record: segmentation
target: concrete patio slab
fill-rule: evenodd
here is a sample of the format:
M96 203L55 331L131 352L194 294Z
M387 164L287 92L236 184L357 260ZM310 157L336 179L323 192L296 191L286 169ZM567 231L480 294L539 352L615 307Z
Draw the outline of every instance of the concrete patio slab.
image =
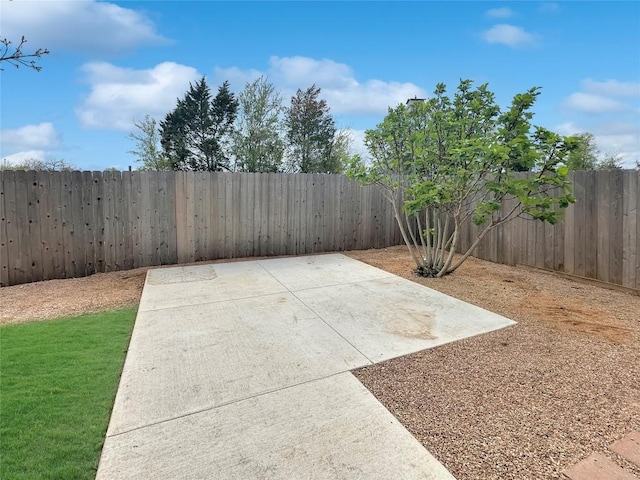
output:
M515 324L512 320L399 277L394 277L363 281L337 286L332 286L295 291L295 295L374 363L429 348Z
M174 267L149 270L140 303L139 311L144 311L195 305L219 301L253 297L287 292L288 290L255 261L250 261L191 266Z
M166 420L263 393L353 369L370 363L367 359L290 293L286 293L176 308L139 312L109 427L110 435Z
M98 479L138 478L143 479L174 478L364 479L449 479L453 478L348 371L358 367L513 324L514 322L342 255L326 255L168 268L149 271L114 407L98 473Z
M96 480L113 480L137 478L172 479L337 479L399 480L407 479L454 480L453 476L395 419L349 372L244 400L228 405L107 438Z
M295 291L332 285L339 285L366 280L394 277L394 275L383 270L371 266L340 254L321 255L271 259L258 261L270 274L290 291Z

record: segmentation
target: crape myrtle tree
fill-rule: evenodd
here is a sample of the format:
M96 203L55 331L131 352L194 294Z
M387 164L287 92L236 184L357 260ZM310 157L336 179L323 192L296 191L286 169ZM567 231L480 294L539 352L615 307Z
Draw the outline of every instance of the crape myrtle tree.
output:
M282 123L281 116L284 110L281 95L276 91L274 86L262 76L252 82L248 82L238 97L239 103L239 113L232 139L231 151L235 161L235 170L246 172L278 172L281 166L285 150L285 144L282 133Z
M304 173L341 173L344 169L344 148L349 136L339 135L327 101L319 99L321 89L313 85L305 90L298 89L296 95L292 97L290 106L286 111L284 120L286 132L286 137L289 148L288 157L288 171Z
M514 96L510 108L502 112L486 84L473 89L471 80L461 80L453 99L446 95L446 86L438 83L433 97L423 102L413 102L411 106L400 105L390 110L381 124L365 133L365 143L372 160L367 165L357 156L353 158L348 173L363 184L377 184L391 203L404 240L416 264L416 274L429 277L442 277L456 270L491 230L517 217L521 217L556 223L561 210L574 201L567 176L568 170L564 163L577 144L575 137L563 137L546 129L531 126L531 108L540 92L538 87ZM481 227L471 246L457 258L462 225L470 221ZM528 174L516 174L522 170L533 172Z
M161 144L167 159L174 170L214 171L231 170L228 150L239 103L230 89L227 81L219 87L217 95L213 97L204 77L190 87L184 98L178 100L176 108L165 117L160 123Z

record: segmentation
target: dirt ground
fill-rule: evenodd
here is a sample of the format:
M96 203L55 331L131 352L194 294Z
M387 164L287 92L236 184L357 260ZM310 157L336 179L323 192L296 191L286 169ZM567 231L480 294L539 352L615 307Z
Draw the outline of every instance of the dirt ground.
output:
M452 275L438 280L415 277L411 260L403 246L346 253L352 257L518 321L516 326L413 354L359 370L355 374L457 479L560 479L562 471L595 451L603 454L640 477L640 470L607 450L607 446L630 431L640 429L640 296L573 281L551 273L495 264L471 258ZM86 278L48 281L0 289L0 325L91 312L138 303L147 269L136 270L98 274Z

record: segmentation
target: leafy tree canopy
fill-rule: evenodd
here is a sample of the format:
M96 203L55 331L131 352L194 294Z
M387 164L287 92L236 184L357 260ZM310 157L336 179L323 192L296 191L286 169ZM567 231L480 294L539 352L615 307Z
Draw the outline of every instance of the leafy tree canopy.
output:
M289 146L289 170L294 172L309 173L341 173L344 168L340 154L335 149L337 140L336 136L337 130L327 102L319 98L321 89L313 85L305 90L298 89L296 95L292 97L290 106L287 110L285 116L286 135Z
M404 239L421 275L438 277L451 273L467 258L489 231L517 216L556 223L561 210L574 201L567 178L568 168L563 164L580 141L573 137L563 137L544 128L531 126L531 108L540 92L536 87L515 96L509 108L502 112L486 83L474 89L471 80L462 80L452 98L447 95L445 84L437 84L433 97L423 102L414 102L409 106L402 105L390 110L381 124L365 133L365 144L371 157L371 164L366 164L355 156L347 173L363 183L379 185L392 205ZM461 226L469 220L482 227L471 247L453 262L459 247ZM523 170L535 173L517 173Z
M148 115L140 122L133 122L140 133L130 133L129 138L135 142L135 148L129 152L137 157L137 161L142 164L139 170L148 170L155 171L171 169L171 164L167 159L162 150L160 143L160 138L156 120Z
M238 99L240 109L236 129L232 137L233 141L231 150L235 159L236 170L250 172L277 172L281 166L285 149L285 143L282 137L282 126L281 115L283 111L282 98L273 85L267 81L263 76L246 84Z
M63 159L59 159L51 158L43 160L32 158L31 159L27 159L15 164L8 164L6 160L0 161L0 170L27 171L51 171L49 172L58 171L78 171L77 167L72 164L67 162Z
M175 109L167 115L160 125L161 144L166 157L173 169L203 171L231 170L228 152L228 147L238 107L238 101L230 90L228 82L219 87L217 95L213 97L204 77L194 84L190 84L190 88L183 99L179 99Z

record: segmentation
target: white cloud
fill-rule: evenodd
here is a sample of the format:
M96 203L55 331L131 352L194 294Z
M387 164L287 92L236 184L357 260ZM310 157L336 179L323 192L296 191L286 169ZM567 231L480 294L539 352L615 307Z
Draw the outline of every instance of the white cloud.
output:
M45 161L45 152L41 150L30 150L28 151L23 151L2 157L0 161L0 167L10 167L24 164L25 161L35 160L40 161Z
M49 122L33 125L28 125L15 129L6 129L0 130L0 143L3 149L34 150L49 150L53 149L59 145L60 135L55 129L53 124Z
M500 24L492 26L492 28L482 33L482 37L487 43L494 44L503 44L512 47L519 47L531 45L535 43L535 36L520 27L507 24Z
M554 130L563 135L571 135L579 133L590 133L594 135L594 140L601 156L610 155L618 155L621 159L621 165L625 168L635 168L636 161L640 160L640 125L631 123L619 122L610 122L593 125L589 128L582 127L573 122L568 122L556 126Z
M230 67L228 68L214 67L214 79L220 84L224 81L229 81L230 85L232 89L238 91L242 89L246 83L252 82L264 74L258 70L253 69L243 70L237 67Z
M566 122L555 126L554 131L561 135L568 136L581 133L586 133L586 130L584 130L575 123L573 122Z
M486 16L494 18L506 18L510 17L514 15L513 11L509 8L507 7L504 7L500 8L496 8L490 9L485 12Z
M551 14L556 13L560 10L560 6L556 3L551 2L547 2L540 5L539 10L542 13Z
M154 45L168 43L167 39L158 34L153 23L141 13L107 2L50 0L37 2L29 1L2 2L2 35L15 42L23 35L27 38L29 45L34 48L47 48L53 52L61 50L97 53L116 53L128 51L141 45Z
M298 56L292 57L270 57L268 69L264 72L253 70L241 70L236 67L215 69L215 76L217 81L229 80L234 88L239 89L241 85L264 74L280 90L286 101L299 88L305 89L314 84L321 88L321 97L327 100L332 112L337 114L370 115L384 114L388 107L403 103L409 98L416 96L425 98L426 94L424 90L412 83L388 81L372 79L361 82L357 80L351 67L343 63L336 62L330 59L316 59Z
M631 168L635 167L635 162L640 160L640 125L620 122L611 122L600 126L593 132L595 137L596 143L601 152L606 155L619 155L622 160L622 165L627 168Z
M368 157L368 152L366 147L364 144L365 130L355 129L348 129L352 141L351 148L353 153L359 155L364 158Z
M582 83L582 89L589 93L617 97L640 97L640 82L622 82L612 79L600 82L590 79L585 79Z
M132 130L134 120L140 120L147 114L157 118L162 117L174 108L177 98L183 97L191 82L196 80L201 76L195 68L171 62L161 63L150 69L138 70L118 67L106 62L84 64L83 68L91 88L89 95L75 111L84 127L114 129L128 131Z
M572 110L588 113L598 113L621 112L629 109L629 106L616 100L608 98L604 96L579 92L577 92L570 95L565 101L565 105Z

